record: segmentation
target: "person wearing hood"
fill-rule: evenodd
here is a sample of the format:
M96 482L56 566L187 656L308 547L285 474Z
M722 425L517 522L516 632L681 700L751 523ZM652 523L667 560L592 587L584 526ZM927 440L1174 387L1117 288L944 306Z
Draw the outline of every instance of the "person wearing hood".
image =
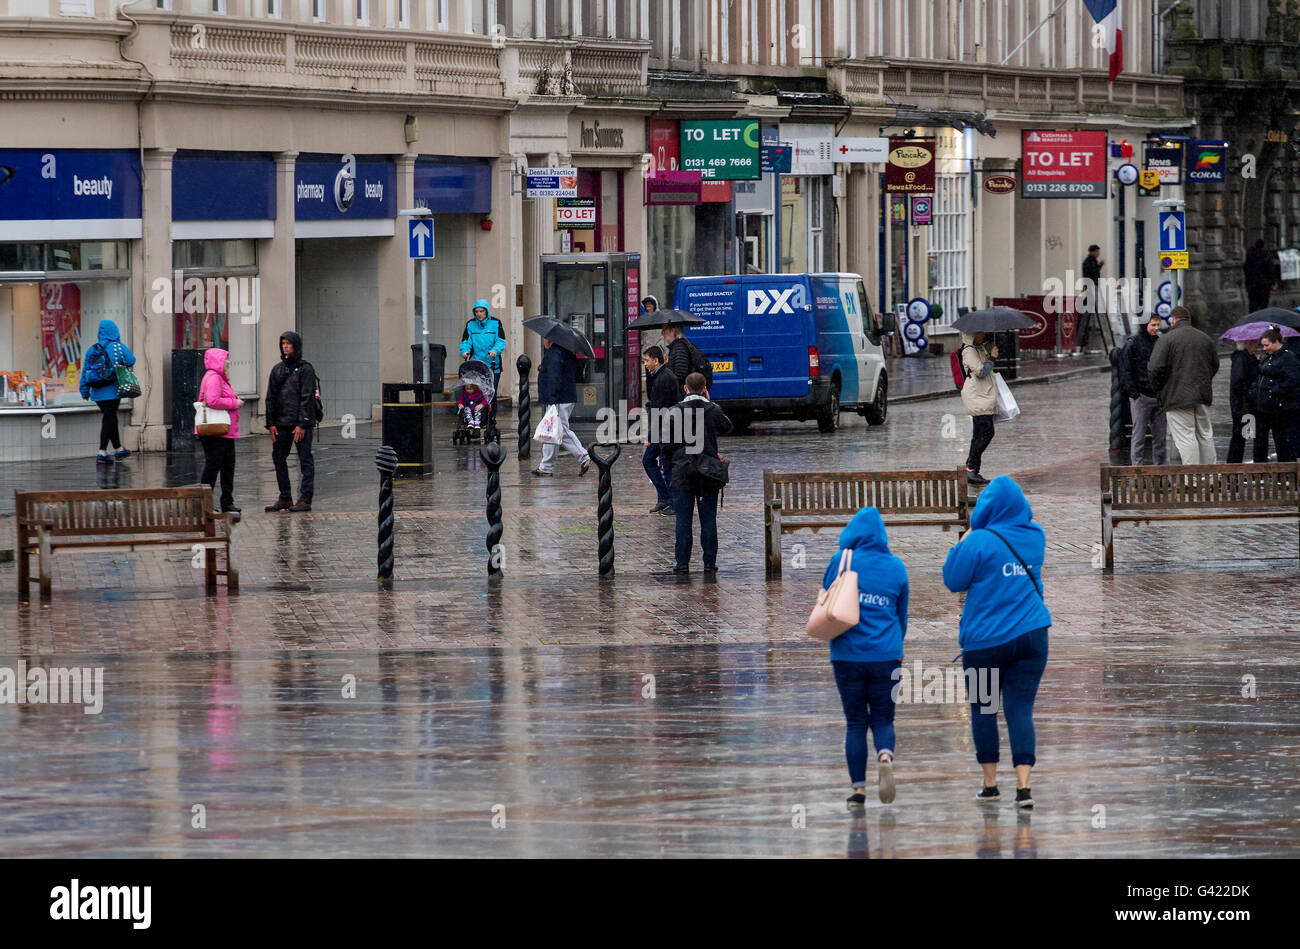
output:
M1006 722L1017 780L1016 806L1028 809L1034 806L1030 785L1031 769L1036 762L1033 705L1048 656L1048 628L1053 621L1043 599L1041 576L1045 553L1045 531L1033 521L1033 513L1019 485L1006 475L995 478L981 494L971 514L971 527L950 550L943 567L943 583L953 593L966 593L961 619L959 639L971 708L971 729L977 760L983 771L983 788L977 799L984 802L999 800L996 778L999 748L996 712L1000 703Z
M1143 328L1130 338L1121 352L1119 362L1120 382L1130 402L1132 423L1132 434L1130 452L1130 463L1135 466L1143 464L1146 435L1149 426L1152 440L1153 464L1161 465L1167 464L1167 419L1151 383L1148 366L1153 351L1160 334L1161 318L1153 313Z
M884 522L875 506L860 509L839 537L839 550L825 571L822 588L829 589L845 556L858 577L860 622L829 642L830 658L846 721L845 750L852 791L847 801L850 807L864 806L868 752L867 729L871 729L878 759L878 792L881 803L891 803L896 796L892 765L895 751L895 704L893 692L903 657L903 640L907 630L909 583L906 566L889 550Z
M1257 439L1263 442L1263 450L1267 451L1268 437L1272 434L1279 462L1294 462L1300 449L1300 360L1290 351L1285 348L1280 329L1271 327L1261 335L1260 345L1266 354L1260 364L1256 395L1256 404L1258 409Z
M279 490L277 503L266 507L266 511L310 512L314 490L314 461L312 453L312 435L317 422L316 409L317 378L313 366L302 358L302 339L295 331L287 331L280 336L281 360L271 371L266 393L266 424L273 442L272 458ZM296 447L301 471L298 503L293 502L287 460L291 447Z
M972 418L972 437L966 467L969 484L985 485L989 481L980 474L982 456L995 434L995 419L997 411L997 391L994 361L999 355L997 346L985 347L986 333L961 333L962 348L961 363L966 377L961 390L962 403Z
M497 406L496 392L499 392L502 367L502 357L507 344L502 324L492 316L489 303L486 299L480 298L473 303L472 316L465 325L460 346L460 352L464 360L474 359L484 362L493 371L494 391L491 409L494 419Z
M107 452L110 445L116 449L113 457L120 460L132 454L122 446L119 428L118 412L121 400L118 393L117 381L110 370L117 366L133 367L136 360L130 349L122 342L119 329L112 319L103 319L98 325L97 342L84 354L79 389L81 397L95 402L102 414L97 464L105 464L113 460Z
M225 435L213 436L197 435L204 451L205 461L201 482L215 488L219 473L221 484L219 511L240 514L233 501L233 485L235 465L235 448L239 433L238 411L244 404L230 384L227 374L228 351L218 348L210 348L204 352L205 372L198 391L198 401L212 408L226 410L230 416L230 429Z
M1230 407L1232 422L1232 431L1226 460L1228 464L1239 464L1244 461L1245 447L1245 420L1248 415L1255 418L1255 435L1252 447L1252 460L1256 463L1268 462L1268 430L1260 424L1259 414L1255 401L1259 373L1258 340L1237 341L1235 350L1231 356L1230 379Z

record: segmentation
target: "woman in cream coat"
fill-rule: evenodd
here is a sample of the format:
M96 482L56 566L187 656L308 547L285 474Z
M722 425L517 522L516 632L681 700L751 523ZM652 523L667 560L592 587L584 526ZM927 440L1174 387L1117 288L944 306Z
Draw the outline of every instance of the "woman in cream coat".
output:
M995 345L990 348L985 346L986 333L963 334L961 361L966 378L961 391L961 397L965 408L972 417L973 426L971 443L966 465L969 484L983 485L989 482L980 473L982 455L995 435L995 419L997 411L997 392L994 361L999 355Z

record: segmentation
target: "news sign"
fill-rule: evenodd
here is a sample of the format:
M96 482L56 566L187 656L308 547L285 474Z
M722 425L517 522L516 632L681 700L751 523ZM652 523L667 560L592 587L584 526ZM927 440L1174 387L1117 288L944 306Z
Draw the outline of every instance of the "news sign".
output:
M1048 130L1022 130L1022 161L1021 196L1025 198L1105 198L1107 194L1107 132L1101 131Z

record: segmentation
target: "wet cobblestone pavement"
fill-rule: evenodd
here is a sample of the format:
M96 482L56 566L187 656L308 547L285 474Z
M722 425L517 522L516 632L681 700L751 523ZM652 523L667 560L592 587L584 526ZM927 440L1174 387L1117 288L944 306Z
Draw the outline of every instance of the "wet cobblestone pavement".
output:
M77 706L0 705L0 839L8 855L118 856L519 855L1132 856L1291 855L1300 849L1300 674L1296 670L1297 531L1291 522L1117 528L1117 572L1106 576L1094 565L1100 536L1097 465L1106 460L1106 375L1080 374L1016 390L1025 415L999 428L984 469L1018 478L1048 534L1045 594L1053 614L1051 657L1036 706L1039 751L1033 815L973 802L979 783L964 704L901 705L898 714L898 801L855 820L844 812L843 724L825 647L805 640L801 630L837 532L786 534L784 578L766 581L762 561L761 471L956 467L965 456L969 426L956 395L895 405L880 429L853 419L836 435L820 436L811 424L756 425L752 436L724 439L734 475L721 515L718 583L672 575L672 519L648 515L654 496L632 449L614 465L617 577L597 580L594 471L582 480L566 455L553 479L533 479L509 432L502 481L506 578L494 589L486 581L484 466L473 451L440 444L433 481L397 484L396 591L374 589L377 425L321 433L315 509L309 516L260 513L276 496L266 439L241 441L236 498L246 513L237 533L242 592L208 597L187 552L56 556L52 602L17 603L13 563L0 564L0 664L104 666L104 711L88 716ZM931 527L892 530L891 545L910 567L912 589L906 661L940 665L953 660L960 600L943 589L938 570L954 536ZM0 513L11 514L14 488L193 483L194 458L134 457L101 476L92 461L0 466ZM1228 436L1226 370L1216 380L1215 428L1221 454ZM0 519L0 548L12 545L12 517ZM206 830L191 827L194 804L206 807ZM1247 675L1258 697L1241 697Z

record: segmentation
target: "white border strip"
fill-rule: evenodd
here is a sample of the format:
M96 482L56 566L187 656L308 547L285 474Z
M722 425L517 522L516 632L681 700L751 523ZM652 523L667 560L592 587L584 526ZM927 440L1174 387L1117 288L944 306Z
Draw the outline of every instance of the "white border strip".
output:
M140 239L142 235L142 219L83 219L79 220L36 220L0 221L0 232L6 241L79 241Z
M321 221L295 221L294 238L363 237L367 236L390 237L395 235L395 221L391 219L359 219L355 220Z
M275 220L232 220L230 221L172 221L170 228L170 236L172 240L195 240L270 239L274 237Z

